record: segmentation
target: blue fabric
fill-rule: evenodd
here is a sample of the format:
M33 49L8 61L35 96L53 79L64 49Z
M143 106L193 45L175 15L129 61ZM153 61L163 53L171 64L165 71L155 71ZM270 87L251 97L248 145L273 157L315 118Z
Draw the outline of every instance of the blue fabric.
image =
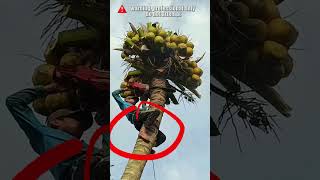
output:
M120 97L121 91L120 89L117 90L113 91L112 94L113 97L116 101L119 106L120 109L123 110L124 110L132 106L136 106L134 105L129 103L123 100L121 96ZM137 111L133 111L129 113L126 116L130 123L133 124L134 124L134 123L136 119L135 112ZM140 109L141 110L146 110L147 108L148 107L144 104L143 104Z
M28 138L33 149L36 153L41 154L51 149L64 142L73 139L77 138L63 131L56 129L50 128L44 125L42 125L36 117L31 109L28 105L36 99L39 98L44 97L46 93L42 87L37 88L33 88L25 89L14 94L10 96L6 99L6 103L7 107L16 121L20 127L24 132ZM50 170L56 180L62 180L64 177L64 173L76 160L81 157L75 157L70 159L59 164ZM82 141L83 145L83 151L85 151L88 145ZM99 150L95 149L95 153Z

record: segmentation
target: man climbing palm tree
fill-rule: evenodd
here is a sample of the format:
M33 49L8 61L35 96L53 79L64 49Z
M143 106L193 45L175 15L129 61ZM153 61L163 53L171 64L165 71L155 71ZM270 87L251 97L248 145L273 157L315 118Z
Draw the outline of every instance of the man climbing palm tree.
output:
M143 104L142 107L139 112L139 119L137 119L135 115L136 111L131 112L128 114L126 116L130 123L134 125L139 132L141 128L144 123L146 127L148 127L153 124L153 121L159 116L160 112L160 111L155 109L149 110L147 108L145 104ZM139 100L140 99L132 96L130 96L126 97L124 101L120 95L122 91L123 90L119 89L113 92L112 95L118 104L121 110L125 110L129 107L137 105L136 104ZM145 84L135 82L131 84L131 87L136 89L143 93L147 93L149 90L149 86ZM157 147L163 143L165 142L166 138L165 134L159 130L159 132L157 135L156 145L155 146ZM142 133L138 134L143 138L143 137L147 137L149 135Z

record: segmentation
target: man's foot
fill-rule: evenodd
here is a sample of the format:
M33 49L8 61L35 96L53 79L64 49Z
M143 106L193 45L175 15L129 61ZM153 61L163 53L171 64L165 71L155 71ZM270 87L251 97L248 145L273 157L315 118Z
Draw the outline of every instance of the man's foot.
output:
M166 137L164 133L163 132L159 130L157 136L156 143L155 147L157 147L162 144L166 141Z

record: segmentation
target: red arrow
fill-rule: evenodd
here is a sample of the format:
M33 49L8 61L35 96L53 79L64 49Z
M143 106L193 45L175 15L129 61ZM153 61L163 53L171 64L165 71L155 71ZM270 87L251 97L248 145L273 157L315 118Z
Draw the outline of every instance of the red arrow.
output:
M123 5L121 5L118 11L118 13L127 13L126 10Z

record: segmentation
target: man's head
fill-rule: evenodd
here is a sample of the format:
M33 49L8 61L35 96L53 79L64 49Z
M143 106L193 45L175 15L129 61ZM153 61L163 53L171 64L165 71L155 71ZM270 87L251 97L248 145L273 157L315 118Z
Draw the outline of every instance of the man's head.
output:
M135 104L140 100L136 97L129 96L125 98L125 101L131 104L135 105Z
M89 112L78 110L74 111L67 109L61 109L52 113L47 119L47 126L52 128L61 130L79 138L82 136L83 132L90 128L93 123L93 118L91 112Z

